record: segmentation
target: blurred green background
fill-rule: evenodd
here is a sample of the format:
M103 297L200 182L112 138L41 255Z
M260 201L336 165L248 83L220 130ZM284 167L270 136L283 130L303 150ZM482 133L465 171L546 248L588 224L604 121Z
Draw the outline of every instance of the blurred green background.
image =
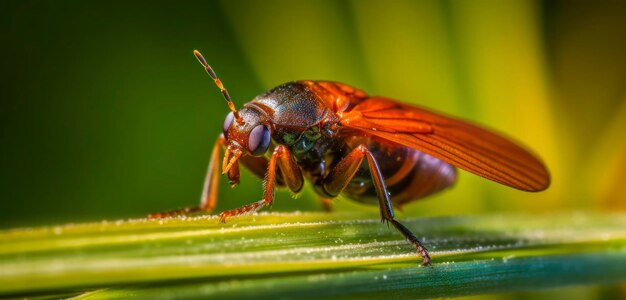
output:
M197 203L211 149L228 110L219 92L192 55L193 48L201 50L225 83L238 106L273 86L296 79L323 79L348 83L371 93L420 104L499 129L530 147L546 161L554 182L548 191L534 194L517 191L462 172L455 189L407 206L401 217L502 212L540 212L570 210L622 210L626 208L626 7L625 1L224 1L149 2L119 1L7 1L0 4L3 67L0 112L0 228L46 224L135 217ZM240 186L232 191L223 178L218 212L261 199L261 181L245 173ZM280 191L272 210L318 210L320 205L309 190L296 200ZM339 199L337 209L376 209Z

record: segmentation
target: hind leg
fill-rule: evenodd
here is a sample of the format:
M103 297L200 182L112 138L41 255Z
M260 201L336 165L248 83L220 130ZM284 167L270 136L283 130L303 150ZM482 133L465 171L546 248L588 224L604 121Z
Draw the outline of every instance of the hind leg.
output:
M393 208L391 204L388 192L378 165L374 157L365 145L359 145L336 165L329 175L324 180L324 188L329 195L335 196L345 189L358 170L365 157L367 161L378 197L382 221L390 223L410 242L416 247L418 253L423 259L423 265L430 265L430 257L426 249L415 236L411 231L399 222L395 220Z

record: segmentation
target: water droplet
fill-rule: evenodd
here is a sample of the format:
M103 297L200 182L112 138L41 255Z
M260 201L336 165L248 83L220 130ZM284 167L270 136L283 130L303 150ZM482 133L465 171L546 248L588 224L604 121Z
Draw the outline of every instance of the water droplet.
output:
M59 235L63 233L63 228L59 226L55 226L53 229L53 233L56 235Z

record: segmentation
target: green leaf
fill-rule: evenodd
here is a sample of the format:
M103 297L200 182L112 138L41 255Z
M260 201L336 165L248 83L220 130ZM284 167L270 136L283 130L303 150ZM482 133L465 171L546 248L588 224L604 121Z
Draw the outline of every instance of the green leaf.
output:
M479 294L503 291L514 291L579 284L615 283L626 280L626 218L623 214L604 215L572 214L532 216L520 215L430 218L402 220L429 249L433 259L432 267L422 267L414 248L394 230L371 215L304 213L264 214L236 218L223 225L214 217L205 216L159 220L134 220L11 230L0 233L0 296L61 294L84 291L78 298L94 299L128 297L151 298L180 298L217 297L294 298L364 296L375 298L386 295L410 298L422 298Z

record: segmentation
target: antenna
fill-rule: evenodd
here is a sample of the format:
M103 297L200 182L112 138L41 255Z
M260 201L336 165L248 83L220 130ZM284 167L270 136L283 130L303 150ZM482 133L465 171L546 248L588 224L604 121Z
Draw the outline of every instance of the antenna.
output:
M198 50L194 50L193 52L198 61L203 65L206 71L211 77L214 81L217 86L221 91L224 98L227 102L230 110L232 111L234 116L239 123L241 118L235 108L235 107L227 90L223 85L221 81L217 76L215 72L202 55Z

